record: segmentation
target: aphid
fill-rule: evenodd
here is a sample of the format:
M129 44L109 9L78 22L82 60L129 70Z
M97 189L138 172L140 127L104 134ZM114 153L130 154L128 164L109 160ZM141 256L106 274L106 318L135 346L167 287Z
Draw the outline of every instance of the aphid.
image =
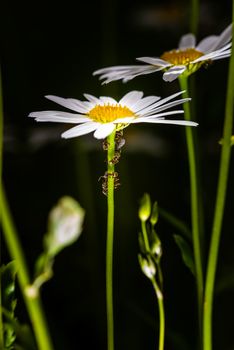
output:
M121 131L117 131L116 134L115 139L116 149L119 150L123 147L125 143L125 139L123 137L123 130L119 130Z
M121 151L116 151L113 158L108 162L113 165L114 165L118 163L120 159L121 155Z
M105 139L102 144L103 146L103 150L106 151L107 151L109 146L109 141L108 143L107 139Z
M108 192L108 178L110 177L114 178L114 189L116 189L120 186L119 177L118 173L116 172L110 172L112 173L105 172L105 174L103 176L99 177L98 181L100 181L102 178L102 193L107 196Z

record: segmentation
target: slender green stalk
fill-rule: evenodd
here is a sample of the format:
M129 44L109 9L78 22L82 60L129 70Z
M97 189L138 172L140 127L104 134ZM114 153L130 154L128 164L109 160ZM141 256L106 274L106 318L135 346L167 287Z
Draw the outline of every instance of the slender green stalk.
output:
M197 34L198 25L199 15L199 0L191 0L191 8L190 25L190 31L195 34Z
M194 132L193 128L186 127L186 139L187 145L189 166L190 178L191 211L192 229L193 246L195 265L196 278L197 288L198 306L199 316L199 329L201 333L202 327L202 320L203 298L203 279L202 256L202 246L201 242L200 221L199 193L199 187L197 167L197 162L195 148L195 141ZM188 84L187 77L180 77L179 79L181 90L185 90L183 97L188 97ZM185 119L189 121L191 118L190 107L189 103L185 103L184 106Z
M152 282L157 298L158 302L159 318L159 341L158 350L164 350L165 329L165 317L164 308L163 295L157 283L155 278L152 278Z
M2 171L3 153L3 106L2 89L1 70L0 71L0 187L1 189L2 181ZM0 349L4 349L4 341L3 328L2 309L2 290L1 285L2 287L1 279L1 275L0 278ZM0 224L1 222L2 204L1 191L0 192ZM0 233L0 266L1 264L1 238L2 240L1 234L1 230Z
M141 225L143 237L145 245L147 252L151 251L150 250L150 248L148 240L146 226L146 222L142 220L141 221Z
M115 168L113 160L115 153L115 131L107 137L108 147L107 162L108 166L107 171L107 204L108 208L107 223L107 230L106 253L106 297L107 319L107 345L108 350L114 350L114 327L113 304L113 252L114 230L114 176Z
M153 277L150 279L153 285L156 295L158 303L159 317L159 337L158 350L164 350L165 329L165 315L164 308L163 295L161 290L157 282L155 277ZM150 250L150 246L148 238L146 225L146 221L142 220L141 221L141 225L144 242L147 251L149 252ZM163 279L160 264L157 264L157 273L159 277L159 283L162 289L162 287Z
M223 219L226 195L231 152L231 138L233 127L234 99L234 56L232 53L229 66L229 73L227 87L226 107L225 112L225 118L223 132L222 147L220 164L218 185L217 190L216 201L213 224L208 260L205 290L204 303L203 340L204 338L203 349L206 350L212 350L212 313L213 307L214 287L220 239ZM234 19L234 0L233 2L233 21ZM232 45L234 45L234 34L233 39Z
M18 239L17 233L13 223L4 191L2 185L1 189L2 207L2 221L3 231L5 239L11 258L17 262L18 270L18 277L19 283L24 299L32 324L37 344L39 350L52 350L53 348L48 331L48 329L45 318L42 308L40 296L32 290L29 294L30 280L29 275L24 256L20 243Z

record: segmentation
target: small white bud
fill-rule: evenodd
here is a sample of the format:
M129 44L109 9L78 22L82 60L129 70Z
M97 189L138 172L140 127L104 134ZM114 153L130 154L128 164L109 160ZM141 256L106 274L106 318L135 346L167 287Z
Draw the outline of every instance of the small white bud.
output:
M154 263L150 257L143 257L143 256L139 254L138 257L139 261L142 271L145 275L147 277L150 279L151 279L155 276L156 272L156 268Z
M71 244L78 239L82 231L84 217L85 213L78 203L72 198L67 196L61 198L58 203L51 211L49 215L49 223L48 227L49 231L45 238L45 242L47 250L51 255L55 255L62 249L66 246Z

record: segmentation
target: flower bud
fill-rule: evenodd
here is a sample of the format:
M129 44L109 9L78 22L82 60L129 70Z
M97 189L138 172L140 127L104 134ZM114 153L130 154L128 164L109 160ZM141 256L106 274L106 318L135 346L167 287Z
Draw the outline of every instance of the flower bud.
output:
M149 278L150 280L155 276L156 272L156 267L153 261L150 256L144 256L140 254L138 256L139 263L141 267L142 272L146 275L145 276Z
M152 211L150 219L150 222L152 226L155 226L158 220L159 213L158 212L158 203L156 202L155 201L152 207Z
M67 246L71 244L78 239L82 231L83 222L85 213L83 209L80 207L79 203L72 198L67 196L60 198L58 203L51 211L49 215L48 229L48 233L45 238L45 242L46 248L49 254L54 256L62 249Z
M151 203L149 194L145 193L142 198L140 202L140 205L138 214L141 221L145 222L150 217L151 209Z

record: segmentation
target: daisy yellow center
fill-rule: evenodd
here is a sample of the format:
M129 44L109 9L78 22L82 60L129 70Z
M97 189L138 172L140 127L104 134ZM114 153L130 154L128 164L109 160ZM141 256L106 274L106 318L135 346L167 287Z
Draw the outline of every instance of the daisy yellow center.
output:
M190 63L203 55L203 53L192 48L187 48L189 49L179 50L175 50L169 51L164 53L160 58L172 64L177 65L189 65Z
M92 109L88 112L88 115L93 121L103 123L107 123L115 121L116 119L128 117L134 117L135 113L128 108L129 107L118 105L113 105L107 104L105 105L97 105Z

